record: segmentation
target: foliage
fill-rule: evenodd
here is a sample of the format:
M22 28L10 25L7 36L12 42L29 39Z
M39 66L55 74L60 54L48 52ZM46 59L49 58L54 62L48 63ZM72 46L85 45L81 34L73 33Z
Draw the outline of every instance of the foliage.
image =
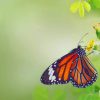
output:
M60 99L65 100L66 100L66 98L67 96L65 91L64 88L62 88L58 87L53 89L49 87L37 86L36 87L33 92L33 100L62 100Z
M94 7L92 8L98 8L96 9L100 8L100 0L90 0L90 4Z
M37 85L33 92L33 100L70 100L68 99L73 100L100 100L99 91L100 91L100 87L98 85L94 85L86 88L84 89L79 89L72 87L69 89L69 87L66 87L62 85L63 86L57 86L56 88L56 86L53 88L48 87L44 86L39 86Z
M94 9L92 8L99 9L100 7L100 0L74 0L74 2L72 3L70 7L70 11L73 13L79 12L80 17L84 17L85 16L85 12L90 12L90 11Z
M36 86L33 92L33 100L48 100L48 96L49 94L47 88L44 88L40 86L37 87Z
M100 40L100 23L98 23L93 26L93 27L96 31L97 38Z

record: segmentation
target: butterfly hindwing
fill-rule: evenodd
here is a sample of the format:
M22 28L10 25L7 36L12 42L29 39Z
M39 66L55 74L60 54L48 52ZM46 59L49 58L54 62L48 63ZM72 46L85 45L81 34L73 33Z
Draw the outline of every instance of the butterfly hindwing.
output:
M78 58L78 60L76 60L76 64L77 63L75 68L72 70L70 80L72 82L73 86L84 88L87 86L91 85L92 84L96 81L97 76L97 72L96 71L90 62L86 55L83 56Z

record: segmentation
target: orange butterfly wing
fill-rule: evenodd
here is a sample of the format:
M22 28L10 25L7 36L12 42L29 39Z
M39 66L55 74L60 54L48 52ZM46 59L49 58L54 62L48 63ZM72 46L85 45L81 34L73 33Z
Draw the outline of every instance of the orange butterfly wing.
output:
M71 75L70 81L71 81L73 85L77 87L81 87L85 88L85 87L90 85L94 83L96 80L97 76L97 72L92 65L89 60L87 56L85 54L84 56L77 58L79 59L74 62L75 63L77 64L73 64L77 66L74 67L74 69L72 64L72 67L73 68L71 71L72 71L70 75Z
M65 84L69 82L70 78L69 74L70 76L70 71L72 63L77 57L78 59L78 54L74 51L75 52L70 52L70 53L64 56L59 59L46 69L41 78L41 82L48 85L53 84Z
M65 59L61 60L61 63L60 61L58 65L59 67L57 69L58 78L64 81L67 81L69 78L71 66L73 61L77 59L75 58L78 58L78 55L76 54L73 56L72 57L73 54L69 56L64 58Z

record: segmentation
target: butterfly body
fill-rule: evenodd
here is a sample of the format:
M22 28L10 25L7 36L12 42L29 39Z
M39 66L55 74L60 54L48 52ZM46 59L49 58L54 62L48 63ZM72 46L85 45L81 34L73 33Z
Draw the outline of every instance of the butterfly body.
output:
M50 66L46 69L41 77L41 81L42 83L47 85L56 84L68 84L66 83L70 82L74 85L73 86L80 88L84 88L92 84L96 81L97 77L97 72L86 55L86 53L84 49L80 46L78 46L78 47L72 50L71 51L71 52L62 57L56 61Z

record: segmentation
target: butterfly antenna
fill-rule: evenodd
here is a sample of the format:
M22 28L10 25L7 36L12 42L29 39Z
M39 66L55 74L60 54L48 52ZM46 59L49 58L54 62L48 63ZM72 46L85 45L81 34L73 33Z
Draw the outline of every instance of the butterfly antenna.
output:
M83 38L87 35L89 34L87 33L85 33L80 39L78 43L78 47L79 45L82 41Z

